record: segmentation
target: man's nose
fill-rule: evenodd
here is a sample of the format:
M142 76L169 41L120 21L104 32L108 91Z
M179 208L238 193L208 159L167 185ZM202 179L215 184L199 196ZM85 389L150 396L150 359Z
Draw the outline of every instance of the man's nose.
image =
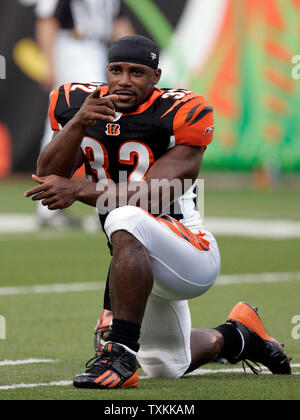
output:
M127 72L123 72L119 81L119 85L124 86L129 86L131 85L131 81L130 74Z

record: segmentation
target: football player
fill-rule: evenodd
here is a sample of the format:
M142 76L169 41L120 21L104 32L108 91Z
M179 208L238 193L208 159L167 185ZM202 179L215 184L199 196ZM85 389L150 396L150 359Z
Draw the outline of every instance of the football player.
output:
M38 175L32 177L40 185L24 193L51 209L67 208L77 200L92 206L97 206L104 231L107 236L112 255L104 309L100 323L100 328L112 318L112 324L106 333L104 349L87 366L86 372L75 376L73 384L77 387L108 389L138 387L138 362L149 377L179 378L206 363L222 357L234 364L243 359L262 363L274 373L291 374L289 360L282 348L266 331L255 309L242 301L229 313L228 322L214 329L192 329L188 301L205 293L216 282L220 269L220 255L215 237L204 228L197 207L197 180L204 152L213 139L214 124L212 108L202 96L192 91L156 88L162 72L159 68L159 50L155 43L144 37L135 35L120 39L111 45L108 63L108 84L96 84L68 83L52 92L49 114L54 135L52 141L42 152L38 161ZM176 179L182 186L182 190L171 188L168 203L164 202L165 194L157 191L157 180L171 183ZM74 172L84 161L89 182L69 180ZM108 209L109 202L115 204Z

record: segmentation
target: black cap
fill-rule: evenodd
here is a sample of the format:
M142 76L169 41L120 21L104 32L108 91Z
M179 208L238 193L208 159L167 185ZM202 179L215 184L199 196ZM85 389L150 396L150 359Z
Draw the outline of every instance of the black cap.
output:
M109 63L116 62L127 62L145 65L154 69L158 69L159 59L159 47L151 40L143 36L139 35L131 35L121 38L113 43L112 43L109 54Z

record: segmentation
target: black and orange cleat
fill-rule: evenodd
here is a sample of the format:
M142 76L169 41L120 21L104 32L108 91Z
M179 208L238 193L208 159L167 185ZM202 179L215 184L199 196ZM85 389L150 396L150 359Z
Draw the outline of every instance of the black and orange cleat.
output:
M111 330L112 321L113 319L113 315L111 311L109 310L103 309L103 310L99 319L96 326L94 336L94 342L95 356L99 357L100 356L102 351L105 344L105 341L107 337Z
M283 350L283 345L280 344L268 334L262 322L257 313L257 309L244 302L239 302L228 315L227 323L232 324L237 328L243 337L244 343L244 347L240 355L235 360L229 360L231 364L241 361L245 362L250 367L253 372L257 374L261 372L249 363L248 360L256 364L259 363L265 366L274 374L278 374L287 375L291 374L290 360Z
M86 365L87 369L86 372L75 376L73 380L74 386L79 388L114 389L137 388L138 384L138 363L135 355L129 352L122 346L118 344L109 342L104 347L100 356L92 358Z

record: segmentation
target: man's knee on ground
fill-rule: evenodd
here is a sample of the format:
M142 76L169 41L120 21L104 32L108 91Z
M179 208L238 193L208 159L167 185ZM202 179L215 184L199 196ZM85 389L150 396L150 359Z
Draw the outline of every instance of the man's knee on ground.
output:
M143 358L138 358L142 368L149 377L154 378L178 379L183 377L189 365L189 363L179 365L169 360L164 360L166 359L157 357L155 358L150 358L150 359L141 357Z

